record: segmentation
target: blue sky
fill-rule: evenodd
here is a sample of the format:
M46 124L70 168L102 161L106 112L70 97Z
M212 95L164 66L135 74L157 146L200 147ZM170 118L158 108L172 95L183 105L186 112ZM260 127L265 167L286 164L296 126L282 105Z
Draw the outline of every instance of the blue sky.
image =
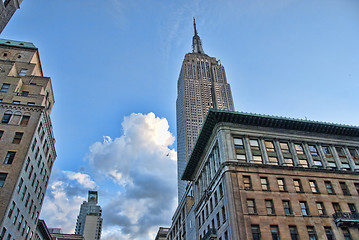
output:
M39 49L44 75L51 77L56 101L52 115L58 157L55 163L42 214L49 227L61 227L69 233L74 227L80 204L85 198L87 189L98 189L100 193L100 203L104 209L104 230L103 239L150 239L158 225L169 225L174 210L176 186L171 174L175 172L175 138L176 134L175 107L177 79L185 53L190 52L193 33L192 18L196 17L197 27L206 53L222 61L231 87L236 110L241 111L355 125L359 125L358 99L359 79L359 2L355 0L227 0L220 1L210 0L156 1L92 0L25 0L0 37L9 39L33 42ZM154 203L168 200L165 207ZM156 215L156 220L143 215L151 216ZM161 179L167 179L165 185Z

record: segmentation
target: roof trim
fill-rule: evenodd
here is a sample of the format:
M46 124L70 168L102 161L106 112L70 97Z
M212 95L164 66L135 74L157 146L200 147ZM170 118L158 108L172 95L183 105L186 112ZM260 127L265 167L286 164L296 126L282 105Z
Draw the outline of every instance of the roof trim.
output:
M182 180L193 180L192 176L202 154L212 134L215 125L221 122L239 124L254 126L268 127L282 129L302 131L317 133L353 137L359 137L359 127L339 124L297 119L273 116L239 112L235 112L220 110L210 109L207 115L190 157L182 176Z
M28 48L33 49L37 49L37 48L33 43L21 41L12 40L4 39L0 39L0 45L10 46L13 47Z

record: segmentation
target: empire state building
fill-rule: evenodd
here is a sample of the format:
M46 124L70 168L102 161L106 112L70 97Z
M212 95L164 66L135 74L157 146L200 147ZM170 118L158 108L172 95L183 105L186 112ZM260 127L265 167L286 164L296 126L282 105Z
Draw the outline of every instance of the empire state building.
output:
M194 34L192 42L192 53L187 53L183 61L182 66L178 80L178 94L176 104L177 130L177 149L178 159L177 163L178 179L178 197L180 201L185 191L186 185L186 181L182 181L181 178L192 150L195 144L205 118L210 108L221 110L227 110L234 111L234 106L230 86L227 82L226 76L224 68L216 58L211 57L204 53L200 37L198 35L194 19Z

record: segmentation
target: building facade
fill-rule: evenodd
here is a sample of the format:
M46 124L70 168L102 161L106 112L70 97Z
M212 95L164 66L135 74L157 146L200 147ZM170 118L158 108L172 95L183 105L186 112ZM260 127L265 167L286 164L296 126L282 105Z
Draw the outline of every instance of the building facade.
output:
M84 240L97 240L101 239L102 223L102 211L101 207L97 205L98 201L98 191L88 191L88 201L84 201L80 208L80 212L78 216L76 225L75 234L84 236Z
M178 197L179 202L183 196L186 189L187 182L180 179L185 168L187 160L192 150L202 126L204 120L209 109L213 108L223 110L229 110L234 111L234 106L230 86L227 82L225 71L223 66L214 58L209 56L204 53L201 41L198 35L195 22L194 23L194 34L192 42L192 52L185 55L178 80L178 94L176 104L177 128L177 149Z
M31 238L36 231L37 222L49 178L56 155L50 115L54 102L51 79L43 75L38 49L31 43L0 39L0 167L0 239L24 239Z
M17 9L19 9L22 2L22 0L3 0L1 1L0 2L0 33L1 33L13 15Z
M219 239L223 240L260 239L299 239L303 240L330 239L344 240L359 239L359 128L357 127L267 116L214 110L210 110L183 175L183 180L193 181L194 191L194 206L196 233L196 239ZM167 240L181 239L170 232L176 230L171 228Z

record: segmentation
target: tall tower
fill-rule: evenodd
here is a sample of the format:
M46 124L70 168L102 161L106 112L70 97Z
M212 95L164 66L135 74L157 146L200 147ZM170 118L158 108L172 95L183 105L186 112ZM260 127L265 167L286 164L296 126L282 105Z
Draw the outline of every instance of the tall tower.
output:
M51 171L56 155L50 115L54 102L53 92L50 78L43 75L38 49L31 43L0 39L0 239L31 239L36 231L36 225Z
M84 236L84 240L97 240L101 239L102 221L101 214L102 216L102 211L101 207L97 205L98 201L98 191L88 191L88 202L84 201L80 208L80 212L78 216L76 225L75 234Z
M230 86L227 82L224 68L216 58L208 56L204 53L201 41L196 28L195 18L194 20L194 34L192 42L192 53L187 53L183 61L182 66L178 80L178 93L176 105L177 125L177 143L178 159L177 163L178 183L178 194L179 202L185 190L187 182L180 180L187 162L202 126L202 124L210 108L234 111L234 106Z
M0 33L1 33L11 18L15 12L16 10L20 8L20 5L23 0L4 0L0 1Z

